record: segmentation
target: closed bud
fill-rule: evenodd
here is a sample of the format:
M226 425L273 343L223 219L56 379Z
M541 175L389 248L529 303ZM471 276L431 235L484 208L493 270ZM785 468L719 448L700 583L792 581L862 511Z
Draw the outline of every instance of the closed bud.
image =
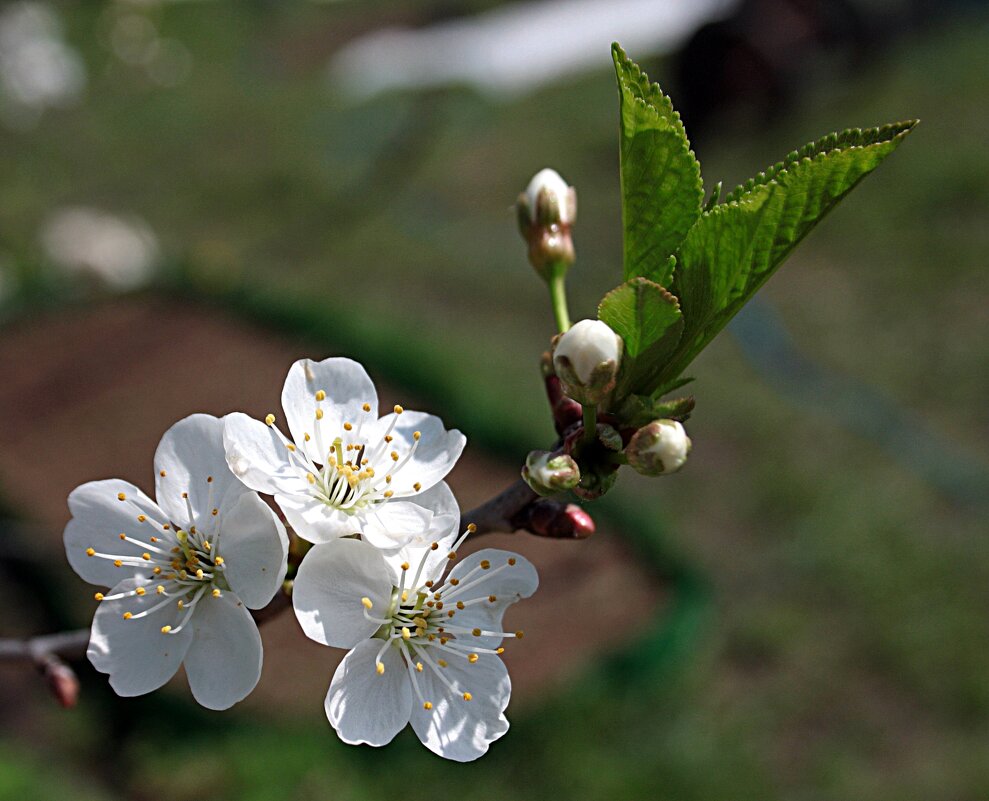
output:
M668 419L661 419L653 422L635 432L624 452L630 465L640 474L654 476L675 472L683 466L691 449L691 442L680 422Z
M615 387L624 347L621 337L601 320L580 320L558 338L553 355L554 370L566 395L584 405L597 405L603 402Z
M544 451L533 451L528 456L522 471L522 477L537 494L544 496L550 496L573 489L580 482L580 472L576 462L567 454L554 454Z
M526 189L519 197L516 205L520 230L529 247L529 261L543 278L548 280L553 269L567 269L576 259L570 228L576 219L576 193L556 171L547 168L542 170L533 177Z

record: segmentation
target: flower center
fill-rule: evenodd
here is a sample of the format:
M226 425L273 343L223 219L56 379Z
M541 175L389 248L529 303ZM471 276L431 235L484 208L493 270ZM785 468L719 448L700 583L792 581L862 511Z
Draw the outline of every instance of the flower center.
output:
M181 615L176 625L163 625L162 634L177 634L188 622L197 604L207 593L218 598L229 586L224 576L225 562L219 551L219 509L212 507L212 477L208 477L209 491L207 502L208 511L197 522L187 492L181 493L187 507L190 524L187 531L166 520L160 520L140 508L122 492L115 495L119 502L130 504L135 511L135 530L119 533L119 539L133 546L128 554L114 554L98 552L92 546L86 550L86 556L110 560L118 568L133 568L137 579L146 579L146 583L129 590L107 595L95 593L96 601L110 601L154 594L161 599L145 608L121 613L124 620L134 620L146 617L173 603Z

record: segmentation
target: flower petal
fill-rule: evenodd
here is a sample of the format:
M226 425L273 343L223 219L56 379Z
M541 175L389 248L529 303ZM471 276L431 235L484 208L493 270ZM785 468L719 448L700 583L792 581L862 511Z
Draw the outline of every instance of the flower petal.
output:
M467 701L459 694L454 694L438 677L433 669L427 667L418 677L423 698L433 704L432 710L425 710L421 704L414 704L411 719L413 729L427 748L442 757L461 762L473 761L487 752L490 743L504 735L509 728L509 724L503 713L509 701L511 690L511 682L506 668L497 656L483 653L473 665L461 659L449 661L448 667L440 668L446 677L461 693L470 692L471 700Z
M151 591L143 596L134 596L101 602L94 618L87 656L97 670L110 675L110 684L118 695L127 697L145 694L161 687L174 675L186 654L192 640L192 632L188 627L175 634L162 634L162 626L175 624L179 612L172 602L143 618L123 619L125 611L135 615L160 603L162 599ZM111 594L131 591L137 587L149 585L146 580L129 578L114 586Z
M448 563L448 555L459 533L459 507L453 494L444 481L416 497L416 501L421 501L432 511L433 517L427 530L413 536L409 542L398 548L388 548L384 539L373 539L367 536L370 526L364 528L364 537L380 548L397 586L401 573L401 566L404 562L410 565L410 574L407 580L411 582L418 571L420 578L420 585L431 579L437 580ZM434 541L440 546L434 551L430 547ZM421 571L418 566L425 559Z
M200 704L209 709L220 710L226 709L246 697L255 687L260 677L262 661L262 645L257 626L243 602L232 592L226 592L215 598L207 593L200 599L189 625L193 632L193 638L184 661L186 673L193 695Z
M305 488L306 482L303 469L290 458L291 454L274 429L242 413L231 413L224 418L223 438L226 462L234 475L249 488L267 494L296 491Z
M362 532L363 538L380 549L395 549L408 544L421 547L443 539L458 530L460 519L459 506L452 492L444 481L413 497L400 500L395 499L376 504L366 516Z
M235 506L220 519L220 535L219 548L222 555L224 574L231 588L249 609L265 607L279 589L284 580L287 568L288 540L284 526L271 509L253 491L241 496Z
M161 526L166 520L165 515L152 500L131 483L116 478L90 482L78 487L69 495L68 503L72 518L65 529L64 542L68 561L78 575L88 582L106 587L115 585L126 577L145 574L149 572L131 567L115 568L112 560L87 556L87 548L93 548L96 552L114 555L139 557L145 549L139 545L119 540L120 533L146 543L152 535L162 536ZM143 522L137 519L140 514L146 518Z
M157 503L174 523L185 529L195 525L206 528L212 508L223 510L232 506L240 496L249 490L230 472L225 457L223 439L224 424L221 419L205 414L193 414L179 421L166 431L156 451L154 460ZM193 520L188 514L191 505Z
M316 426L320 426L321 442L328 449L336 436L341 435L343 422L355 424L364 417L369 423L377 417L377 394L373 383L362 365L350 359L338 357L317 362L307 359L296 361L290 369L282 391L282 405L295 444L313 450L312 456L322 464L326 454L316 453L317 434ZM325 393L325 399L317 402L316 393L321 391ZM317 407L322 411L322 419L317 422L316 415ZM306 443L305 433L312 435L310 442ZM370 411L364 411L363 404L368 404Z
M378 674L375 659L384 642L378 639L364 640L350 651L335 671L324 705L328 720L344 742L352 744L386 745L409 722L413 701L413 692L405 663L395 647L387 647L381 657L385 672Z
M486 601L470 605L456 613L456 621L459 626L500 632L505 609L517 601L532 595L538 586L538 576L535 569L527 559L515 553L494 549L484 549L466 557L451 570L445 582L444 601L453 600L467 601L472 598L495 597L495 602ZM483 636L470 639L474 643L483 648L496 648L502 641L502 637ZM468 583L472 586L462 592L449 586L451 578L463 581L461 586L466 587ZM463 582L466 575L480 566L483 560L491 565L487 571L477 570L472 577ZM514 559L514 565L508 561Z
M359 533L361 529L361 520L357 517L330 506L311 496L302 494L275 494L275 501L282 510L289 524L298 535L307 541L318 544L328 542L337 538Z
M366 617L362 598L368 598L372 605L368 614L377 618L385 615L391 602L392 584L390 574L380 553L372 545L353 539L338 539L312 548L302 561L293 585L293 603L296 615L305 634L317 642L337 647L350 648L373 634L380 625Z
M375 424L376 430L368 433L368 441L377 443L395 420L395 426L391 433L390 451L398 455L400 464L413 445L415 431L421 435L410 463L394 472L393 488L397 495L414 491L414 484L419 483L422 489L428 489L444 478L456 463L466 445L466 437L458 430L446 430L440 418L426 413L414 411L405 411L400 415L390 414L383 417ZM375 468L386 471L391 468L391 456L386 456L386 462L378 464Z

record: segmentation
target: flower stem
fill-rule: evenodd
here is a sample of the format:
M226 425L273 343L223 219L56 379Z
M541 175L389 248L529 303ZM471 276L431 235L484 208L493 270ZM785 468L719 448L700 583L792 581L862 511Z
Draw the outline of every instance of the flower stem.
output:
M567 265L559 263L551 268L550 277L548 282L556 324L560 334L565 332L571 327L565 289L565 277L567 270Z
M583 418L584 434L583 439L585 443L590 443L595 439L597 422L597 405L583 405Z

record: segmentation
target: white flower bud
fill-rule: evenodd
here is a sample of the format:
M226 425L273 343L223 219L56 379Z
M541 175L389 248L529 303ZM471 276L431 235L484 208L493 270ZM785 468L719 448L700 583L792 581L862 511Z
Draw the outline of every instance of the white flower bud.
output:
M668 419L655 421L640 429L633 435L625 451L630 466L642 475L655 476L675 472L683 466L691 449L691 442L680 422Z
M531 223L543 225L559 224L570 225L576 220L576 193L554 169L544 168L532 178L525 191L525 197Z
M533 490L540 495L547 496L553 495L575 488L580 480L580 471L575 461L567 454L555 454L545 451L533 451L528 456L522 471L522 477Z
M622 339L604 322L597 320L581 320L559 337L553 355L554 368L565 393L570 397L585 405L596 405L602 402L615 387L624 345Z

